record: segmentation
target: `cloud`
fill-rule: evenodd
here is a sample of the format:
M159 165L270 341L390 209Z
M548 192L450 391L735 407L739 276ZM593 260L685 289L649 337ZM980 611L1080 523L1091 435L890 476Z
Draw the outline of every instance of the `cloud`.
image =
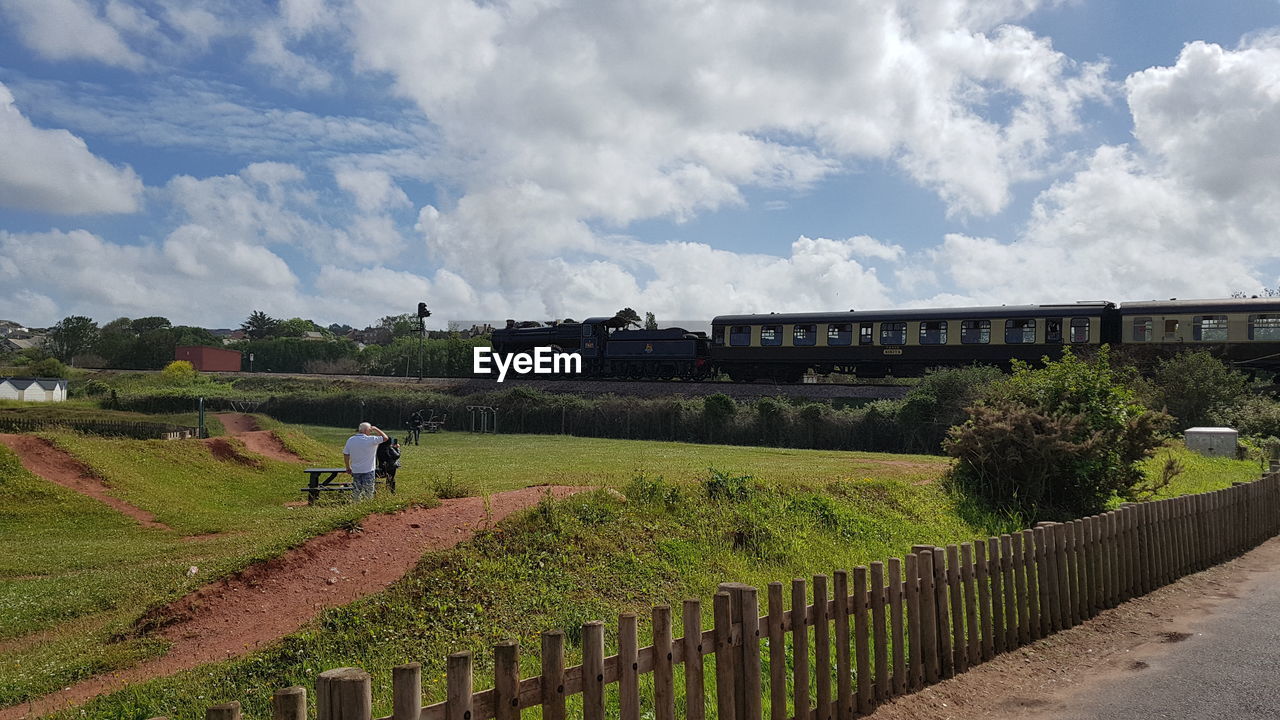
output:
M1264 36L1232 50L1201 42L1187 44L1172 67L1152 68L1129 76L1125 84L1137 142L1132 146L1104 146L1094 152L1083 169L1038 196L1025 231L1017 243L953 234L930 255L964 293L986 301L1012 302L1072 299L1133 299L1222 296L1271 284L1262 267L1280 258L1280 245L1273 239L1280 222L1280 153L1273 142L1280 119L1280 44L1274 36Z
M105 16L86 0L0 0L0 7L18 28L17 35L27 47L49 60L91 60L135 70L140 69L147 63L142 56L130 48L121 36L121 29L148 31L151 27L143 13L132 7L118 2L108 2Z
M142 184L131 168L114 166L91 153L82 139L64 130L45 129L34 126L20 111L7 87L0 83L0 206L59 214L130 213L137 210Z
M102 318L109 316L165 315L180 322L205 322L227 305L249 305L259 301L268 307L297 308L298 281L282 259L259 247L209 236L202 228L184 227L172 233L161 245L128 245L113 243L84 230L19 233L0 232L0 275L0 306L29 322L51 324L64 315L76 313ZM33 298L27 287L41 287L40 297Z

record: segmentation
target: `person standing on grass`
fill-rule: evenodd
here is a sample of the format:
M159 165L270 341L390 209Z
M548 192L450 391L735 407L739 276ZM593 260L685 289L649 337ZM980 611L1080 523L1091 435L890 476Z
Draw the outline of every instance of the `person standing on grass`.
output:
M358 427L358 431L347 440L343 450L346 471L353 477L353 503L366 497L373 498L375 486L375 474L378 446L389 437L385 432L367 422L361 422Z

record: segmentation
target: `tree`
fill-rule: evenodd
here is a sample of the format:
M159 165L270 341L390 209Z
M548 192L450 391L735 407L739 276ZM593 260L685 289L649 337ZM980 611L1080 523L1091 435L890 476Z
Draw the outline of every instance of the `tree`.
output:
M176 360L167 364L161 372L163 379L173 384L185 385L193 383L199 376L192 363L184 360Z
M344 324L333 323L328 326L328 331L335 335L343 336L351 332L354 328L348 325Z
M658 325L654 313L650 312L645 312L644 329L647 330L658 330Z
M398 315L385 316L380 319L378 327L386 331L393 340L402 337L418 336L423 326L422 321L416 314L407 313Z
M159 330L167 329L171 327L171 323L167 318L159 316L153 316L133 320L130 326L134 333L141 335Z
M302 337L308 332L317 332L326 333L326 330L310 320L298 317L285 320L279 322L276 332L276 337Z
M641 322L640 316L631 307L626 307L616 313L614 317L607 321L607 326L615 328L626 328L632 326L640 326Z
M98 340L100 330L96 322L86 316L69 316L58 322L49 332L50 353L64 362L71 362L75 356L92 351Z
M254 310L240 327L251 339L257 340L275 336L280 325L281 321L268 315L262 311Z

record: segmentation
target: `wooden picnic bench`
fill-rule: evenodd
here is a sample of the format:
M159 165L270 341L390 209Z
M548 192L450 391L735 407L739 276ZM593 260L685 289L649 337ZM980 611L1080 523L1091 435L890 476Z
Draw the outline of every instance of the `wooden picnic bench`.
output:
M354 485L349 478L344 482L334 482L339 475L347 475L346 468L308 468L303 471L309 475L308 487L300 489L308 494L308 504L314 504L319 497L319 492L330 491L353 491ZM321 477L326 474L329 476L322 480Z
M299 490L308 493L308 504L314 504L319 497L320 492L332 491L337 492L354 490L354 484L349 478L340 482L335 482L339 475L347 475L346 468L308 468L303 471L309 475L308 486ZM384 478L375 478L375 485L384 482ZM389 487L394 493L394 484ZM326 474L325 478L321 479Z

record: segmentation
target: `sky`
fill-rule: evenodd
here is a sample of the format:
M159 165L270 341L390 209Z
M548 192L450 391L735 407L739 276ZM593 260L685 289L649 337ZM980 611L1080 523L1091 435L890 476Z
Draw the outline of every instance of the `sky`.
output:
M664 320L744 313L1222 297L1280 287L1280 0L864 0L785 2L750 0L278 0L0 0L0 317L42 327L77 313L97 320L162 315L183 324L234 328L252 311L362 327L427 302L434 322L607 316L626 305Z

